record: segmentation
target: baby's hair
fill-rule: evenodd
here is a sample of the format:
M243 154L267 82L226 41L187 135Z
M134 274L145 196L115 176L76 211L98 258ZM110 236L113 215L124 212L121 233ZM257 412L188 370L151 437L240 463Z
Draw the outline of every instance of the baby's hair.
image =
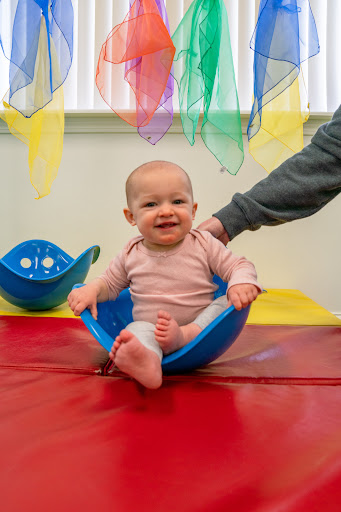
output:
M167 161L157 160L155 161L147 162L141 165L131 172L127 179L125 188L128 207L131 198L134 185L134 179L138 174L142 172L147 172L159 168L176 168L180 170L184 173L187 178L188 183L192 197L193 199L193 194L191 181L189 176L185 170L178 165L174 163Z

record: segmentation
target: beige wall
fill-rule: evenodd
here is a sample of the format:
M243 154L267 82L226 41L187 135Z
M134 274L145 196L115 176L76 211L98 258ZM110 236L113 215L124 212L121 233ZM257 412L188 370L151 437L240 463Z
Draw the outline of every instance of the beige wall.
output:
M124 219L121 209L125 206L124 183L130 171L143 162L155 159L173 160L185 168L192 178L195 196L199 204L197 222L201 222L227 203L236 191L245 191L267 174L248 154L246 138L244 144L246 152L244 164L236 176L220 173L220 165L205 147L199 135L193 148L182 134L168 134L155 146L151 146L136 134L111 133L103 134L65 134L62 164L50 195L38 201L34 199L36 194L29 180L26 146L10 135L2 133L0 137L1 171L0 207L1 211L0 256L4 254L19 242L33 238L47 239L57 244L74 257L93 244L101 245L101 254L99 260L92 268L88 278L93 277L105 268L109 260L135 232ZM259 231L243 233L229 245L232 250L251 259L256 265L261 283L266 288L290 288L299 289L332 312L341 314L341 271L340 266L341 244L341 196L313 217L275 228L263 228Z

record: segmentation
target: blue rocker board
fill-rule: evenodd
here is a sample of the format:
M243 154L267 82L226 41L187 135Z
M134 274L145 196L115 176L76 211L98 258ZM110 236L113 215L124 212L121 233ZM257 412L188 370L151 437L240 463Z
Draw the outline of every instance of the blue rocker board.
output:
M43 240L28 240L16 246L0 260L0 295L7 301L16 306L30 310L48 310L65 302L70 291L75 283L84 282L92 263L97 261L100 251L99 246L92 246L81 254L78 258L74 259L53 243Z
M162 368L164 373L180 373L189 371L212 362L225 352L237 338L245 325L249 312L250 306L239 311L231 306L222 313L194 339L189 343L177 351L164 357L162 361ZM84 310L81 314L81 318L88 329L98 342L109 352L118 333L132 321L132 302L129 289L122 291L116 300L98 303L98 321L94 320L89 310ZM214 275L214 281L219 287L215 294L216 298L226 293L227 285L218 277ZM75 288L83 285L78 283Z

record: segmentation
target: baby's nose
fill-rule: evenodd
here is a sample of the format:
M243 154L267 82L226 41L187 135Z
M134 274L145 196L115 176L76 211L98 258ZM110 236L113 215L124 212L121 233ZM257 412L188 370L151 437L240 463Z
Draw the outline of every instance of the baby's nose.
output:
M165 216L170 216L174 213L172 204L168 203L163 203L160 207L159 214Z

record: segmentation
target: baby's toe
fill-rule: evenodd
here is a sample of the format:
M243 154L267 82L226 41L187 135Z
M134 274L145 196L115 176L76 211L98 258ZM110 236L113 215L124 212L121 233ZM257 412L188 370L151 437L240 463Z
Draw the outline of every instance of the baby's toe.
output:
M171 320L171 315L167 312L163 310L159 310L158 315L158 319L160 320L164 320L168 321Z

